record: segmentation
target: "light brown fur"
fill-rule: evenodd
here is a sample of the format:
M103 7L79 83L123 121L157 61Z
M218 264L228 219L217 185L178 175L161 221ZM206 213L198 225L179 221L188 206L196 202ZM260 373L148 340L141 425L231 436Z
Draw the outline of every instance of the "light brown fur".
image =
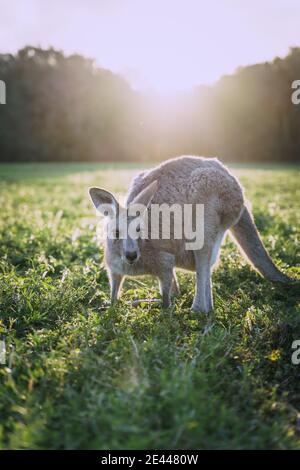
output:
M186 239L152 240L109 240L106 245L105 256L111 284L111 296L112 302L118 297L123 278L127 275L132 276L146 274L151 274L159 277L163 301L163 306L167 307L170 303L172 283L176 285L175 267L196 271L196 290L192 310L208 312L213 308L211 288L211 270L218 257L219 249L226 231L230 228L237 241L256 268L266 277L272 280L285 282L290 279L283 275L274 265L263 246L251 216L245 206L243 190L239 182L221 162L214 158L208 158L183 156L166 161L155 168L141 173L134 179L128 193L126 207L134 203L142 203L149 206L149 220L151 213L151 204L204 204L204 244L201 250L190 251L186 249ZM93 187L90 194L96 207L103 200L107 201L107 192ZM138 255L132 264L128 264L123 250L133 250ZM111 194L112 206L119 207L114 199Z

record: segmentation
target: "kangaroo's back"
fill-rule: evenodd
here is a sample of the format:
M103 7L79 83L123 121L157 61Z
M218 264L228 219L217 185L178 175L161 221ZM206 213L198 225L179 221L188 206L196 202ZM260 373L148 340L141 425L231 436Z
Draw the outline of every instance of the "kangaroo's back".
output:
M202 164L203 159L195 157L179 157L177 158L168 160L154 168L143 172L137 175L133 180L127 196L127 204L130 204L137 194L145 188L152 182L156 180L158 183L158 190L151 202L155 204L163 202L170 203L185 203L186 182L193 170Z
M127 204L130 204L136 196L141 191L154 181L158 181L158 189L152 200L152 204L204 204L206 212L216 212L220 217L220 223L225 227L229 227L237 221L242 211L244 201L242 188L238 181L222 163L216 158L209 158L189 156L183 156L165 161L153 169L145 171L137 175L134 179L128 193L127 200Z

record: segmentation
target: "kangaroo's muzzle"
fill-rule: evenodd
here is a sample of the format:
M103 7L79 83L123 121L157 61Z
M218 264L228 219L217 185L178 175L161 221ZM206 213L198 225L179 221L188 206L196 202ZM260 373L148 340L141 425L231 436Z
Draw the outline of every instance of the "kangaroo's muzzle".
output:
M125 257L126 261L130 264L132 264L137 260L138 256L137 252L135 251L126 251L125 253Z

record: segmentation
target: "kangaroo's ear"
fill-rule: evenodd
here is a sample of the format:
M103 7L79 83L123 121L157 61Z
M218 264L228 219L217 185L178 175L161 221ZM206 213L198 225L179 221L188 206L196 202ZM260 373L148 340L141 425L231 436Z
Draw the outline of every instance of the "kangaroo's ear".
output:
M105 216L113 216L117 211L119 205L117 201L113 195L109 192L105 190L100 188L93 187L88 190L93 203L98 212Z
M136 196L131 203L132 204L141 204L147 207L149 206L151 202L153 197L157 191L158 187L158 183L157 180L156 180L151 183L139 193Z

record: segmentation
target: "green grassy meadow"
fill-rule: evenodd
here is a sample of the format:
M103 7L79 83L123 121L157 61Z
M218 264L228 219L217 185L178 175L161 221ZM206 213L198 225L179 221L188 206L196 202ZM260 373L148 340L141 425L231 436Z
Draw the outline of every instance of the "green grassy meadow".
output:
M194 288L193 274L179 273L182 293L165 312L151 303L134 308L127 303L132 299L158 296L157 280L149 278L127 280L121 300L116 307L103 307L109 296L109 287L101 252L95 241L97 218L87 194L88 186L102 186L122 196L138 169L136 165L66 164L3 164L0 168L0 338L6 345L6 364L0 365L0 449L245 449L300 449L300 365L291 364L292 342L300 337L299 287L274 285L263 279L246 263L229 237L222 249L221 262L213 274L215 310L209 317L190 312ZM283 271L300 280L299 257L299 167L238 167L234 169L246 188L246 197L251 201L257 225L273 258Z

